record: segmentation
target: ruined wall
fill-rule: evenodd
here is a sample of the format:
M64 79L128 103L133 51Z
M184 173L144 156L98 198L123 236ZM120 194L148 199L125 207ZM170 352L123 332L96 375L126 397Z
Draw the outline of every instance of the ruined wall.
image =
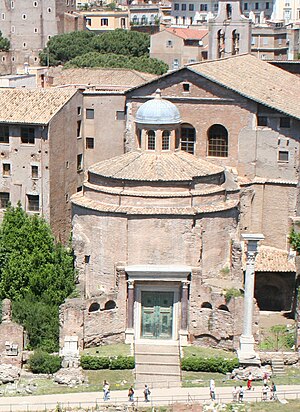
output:
M112 293L99 292L98 296L90 299L68 299L60 308L60 349L64 344L64 340L65 336L78 336L80 349L88 347L124 341L124 335L126 324L126 310L127 288L125 274L124 270L117 268L115 274L116 283Z
M222 292L211 292L211 289L203 285L201 286L193 284L191 295L189 317L190 315L189 329L190 339L191 343L195 345L219 348L230 350L236 350L239 346L239 338L242 333L243 323L243 318L239 315L243 312L244 298L233 298L227 303ZM259 319L259 312L257 306L254 306L253 327L253 332L256 342L259 343L258 327Z

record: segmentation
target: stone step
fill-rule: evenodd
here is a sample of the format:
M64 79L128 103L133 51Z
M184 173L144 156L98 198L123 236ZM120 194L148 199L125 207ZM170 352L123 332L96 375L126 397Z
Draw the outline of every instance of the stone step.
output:
M140 373L148 373L154 370L156 374L175 374L180 375L180 369L179 365L175 365L157 364L149 364L143 363L145 364L136 364L136 370Z
M154 388L181 386L181 371L180 366L179 345L137 344L135 346L135 367L136 387L140 388L147 384Z
M146 373L136 374L136 383L135 388L139 389L143 388L146 383L150 388L151 389L156 388L177 387L181 386L181 377L176 374L169 374L171 375L153 373L149 374Z
M140 353L135 355L135 359L136 363L143 362L152 362L161 364L162 362L165 363L179 363L179 356L171 355L165 354L167 355L157 354L140 354Z
M276 358L272 359L272 370L274 375L283 375L285 372L284 360L283 359L278 357L279 358Z
M135 347L135 353L144 353L148 354L149 353L168 354L173 354L178 355L179 350L178 345L158 345L140 344L136 344Z

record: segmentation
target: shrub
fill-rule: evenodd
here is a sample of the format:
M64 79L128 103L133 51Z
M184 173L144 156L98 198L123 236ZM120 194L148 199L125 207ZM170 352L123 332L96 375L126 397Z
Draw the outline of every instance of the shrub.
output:
M229 303L232 297L238 297L242 296L242 292L240 290L233 288L229 288L231 289L227 289L225 293L225 299L226 303Z
M81 365L83 369L95 370L104 369L109 369L110 361L111 360L107 357L100 357L94 356L85 355L81 356Z
M112 358L110 364L110 369L134 369L135 365L134 358L133 356L117 356L116 358Z
M183 358L181 365L182 370L188 371L203 372L217 372L225 374L225 373L230 372L239 365L238 363L238 359L225 359L220 357L210 358L203 358L194 356L192 357Z
M29 361L29 366L30 370L34 373L48 373L52 374L58 371L61 367L61 359L60 357L56 355L52 355L46 352L41 351L37 350L39 351L34 352L34 354L30 356Z
M127 369L134 369L135 365L134 361L134 357L130 356L118 356L113 358L107 357L102 357L86 355L81 355L81 365L83 369L93 370L106 369L112 369L116 370Z

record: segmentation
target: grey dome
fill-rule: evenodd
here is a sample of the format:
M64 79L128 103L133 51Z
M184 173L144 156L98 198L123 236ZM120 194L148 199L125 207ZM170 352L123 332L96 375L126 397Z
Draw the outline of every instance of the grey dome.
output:
M168 101L161 98L161 93L159 89L156 92L155 98L148 101L143 104L138 110L136 116L136 121L137 123L153 125L166 124L178 124L181 120L179 111L176 106L172 103Z

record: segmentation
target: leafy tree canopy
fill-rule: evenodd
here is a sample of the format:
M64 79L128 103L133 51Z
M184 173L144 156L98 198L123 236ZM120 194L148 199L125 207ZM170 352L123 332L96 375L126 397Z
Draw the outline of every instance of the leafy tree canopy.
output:
M60 35L58 35L51 37L47 44L47 45L39 55L41 64L44 65L56 66L60 64L63 64L73 58L80 55L95 50L92 44L92 40L95 35L91 32L85 31L76 31L74 32L67 33Z
M73 257L71 252L55 241L48 223L38 215L28 216L19 204L16 208L10 207L6 210L0 229L0 298L10 298L13 302L13 317L24 325L28 333L31 347L45 346L50 350L57 346L58 336L58 307L74 289L74 282L75 274L73 266Z
M149 56L150 36L147 34L119 29L112 31L103 33L99 35L86 31L78 31L55 36L52 37L47 44L47 46L40 54L40 58L41 64L46 65L55 66L59 64L63 64L76 57L92 52L98 52L102 54L114 54L137 57L144 56Z
M9 51L10 47L10 42L7 38L3 37L1 30L0 32L0 51Z
M93 38L93 45L94 49L100 53L104 54L109 53L136 57L145 56L149 56L150 40L150 36L147 34L134 31L130 31L119 29L113 31L107 32Z
M137 70L138 71L151 73L160 75L164 73L168 70L168 65L160 60L151 58L145 56L139 57L134 57L112 54L101 54L94 52L92 53L88 53L84 55L76 57L66 64L64 68L77 67L94 67L125 68Z

